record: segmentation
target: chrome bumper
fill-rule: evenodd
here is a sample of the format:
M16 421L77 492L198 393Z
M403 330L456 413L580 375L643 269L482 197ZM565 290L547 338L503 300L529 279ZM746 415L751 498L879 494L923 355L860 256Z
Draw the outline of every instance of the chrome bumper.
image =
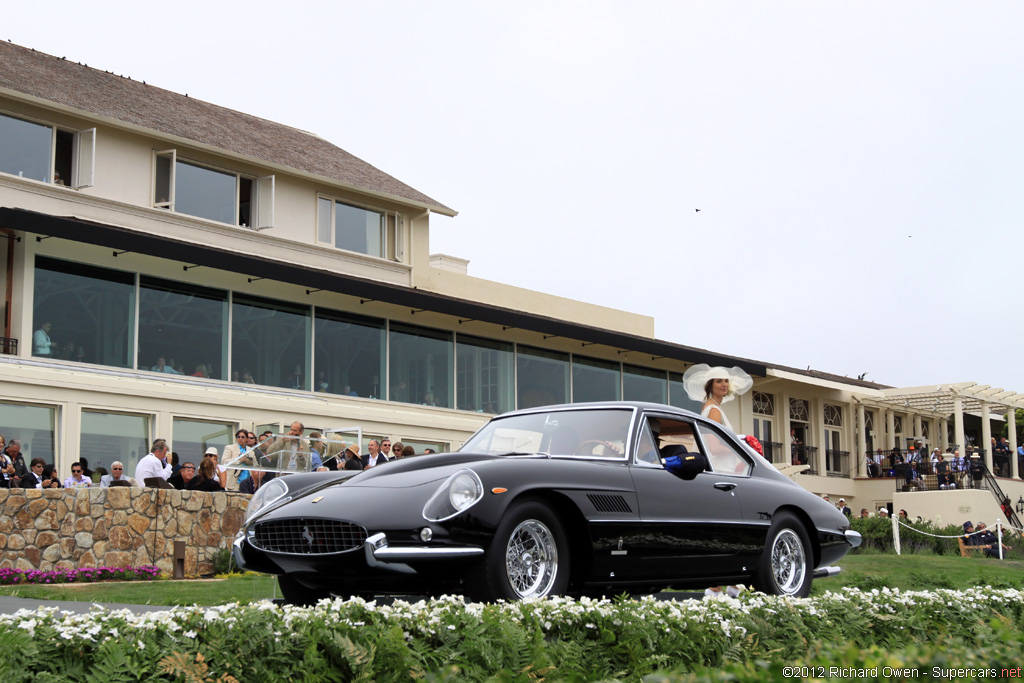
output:
M862 537L860 533L851 529L844 531L845 538L851 547L851 548L855 548L860 546L862 542Z
M367 538L364 545L368 556L379 562L391 563L398 562L468 558L483 555L485 549L478 547L440 547L430 546L389 548L387 538L384 533L378 533Z

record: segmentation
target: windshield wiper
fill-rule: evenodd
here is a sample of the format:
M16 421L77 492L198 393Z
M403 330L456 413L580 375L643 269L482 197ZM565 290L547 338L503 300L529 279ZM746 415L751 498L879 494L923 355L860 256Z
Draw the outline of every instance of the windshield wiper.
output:
M521 456L542 455L550 459L551 454L546 452L533 452L513 451L496 454L502 456Z

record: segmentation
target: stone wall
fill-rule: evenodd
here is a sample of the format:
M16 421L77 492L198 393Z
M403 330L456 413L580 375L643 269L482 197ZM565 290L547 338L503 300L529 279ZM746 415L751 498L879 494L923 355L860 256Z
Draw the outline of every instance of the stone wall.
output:
M53 570L86 567L155 565L167 573L174 573L174 541L186 541L185 577L194 577L212 573L214 557L218 549L229 546L242 524L250 496L245 494L122 487L84 489L0 489L0 568Z

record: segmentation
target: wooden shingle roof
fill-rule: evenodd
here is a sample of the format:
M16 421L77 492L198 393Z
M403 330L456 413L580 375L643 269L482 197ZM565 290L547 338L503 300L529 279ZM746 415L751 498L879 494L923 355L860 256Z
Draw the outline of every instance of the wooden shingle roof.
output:
M0 40L0 88L59 104L89 115L96 115L220 149L249 158L306 172L349 187L408 201L446 215L455 215L454 211L379 169L314 134L212 104L124 77Z

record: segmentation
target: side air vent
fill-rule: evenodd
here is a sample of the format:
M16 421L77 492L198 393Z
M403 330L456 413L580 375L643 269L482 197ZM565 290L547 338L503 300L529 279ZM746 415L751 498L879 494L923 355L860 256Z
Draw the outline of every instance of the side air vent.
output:
M631 513L632 511L625 499L620 495L596 494L588 494L588 498L597 511L607 513Z

